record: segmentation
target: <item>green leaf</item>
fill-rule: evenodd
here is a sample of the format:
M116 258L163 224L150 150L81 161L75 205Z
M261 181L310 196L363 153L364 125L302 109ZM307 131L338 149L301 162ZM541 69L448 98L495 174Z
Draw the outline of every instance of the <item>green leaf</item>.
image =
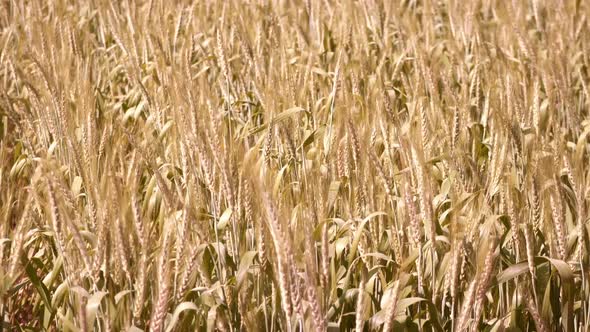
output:
M133 292L133 290L123 290L116 294L114 298L115 302L115 304L118 304L122 298L129 294Z
M364 227L367 222L377 216L386 215L388 215L386 213L382 212L374 212L362 220L362 221L356 231L353 240L347 260L348 262L352 263L356 254L361 237L363 233Z
M25 167L29 164L29 160L26 155L22 155L18 158L20 159L15 163L11 169L10 174L10 178L15 178L19 176L22 172Z
M277 196L280 188L280 185L282 181L284 174L289 166L289 164L283 166L276 176L275 179L273 187L273 195Z
M571 269L567 263L563 261L546 257L542 257L551 263L557 270L561 280L562 285L561 312L562 324L565 331L573 331L573 318L574 314L573 309L573 299L574 301L573 287L574 275Z
M28 277L36 290L39 294L45 306L51 313L55 312L51 304L50 297L50 293L45 284L39 279L33 266L30 262L26 264L25 270Z
M564 283L569 283L573 282L574 276L574 275L569 265L565 262L561 260L554 259L547 257L542 256L540 257L536 257L535 259L539 258L544 259L545 259L551 263L556 269L557 270L561 280Z
M377 252L372 252L374 253L367 253L361 256L364 257L373 257L381 259L386 261L389 262L395 263L395 259L394 261L391 257L381 253Z
M499 284L500 284L508 281L513 279L522 274L528 271L528 264L527 261L512 265L498 273L497 277L496 277L498 285Z
M304 111L304 109L300 107L294 107L284 111L276 116L270 121L269 121L264 124L254 128L248 132L248 135L253 135L266 129L271 121L273 121L275 125L280 122L295 114L300 113L298 112Z
M334 243L334 248L336 256L337 257L339 258L348 245L349 241L349 236L344 236L346 237L341 237L335 240Z
M328 194L328 199L327 210L331 210L337 198L339 190L340 190L340 181L332 181L330 184Z
M552 285L550 281L546 284L546 285L542 303L541 314L541 315L545 321L551 321L552 310L551 303L551 291Z
M299 150L303 148L304 149L309 145L315 141L316 137L324 133L325 129L323 126L318 128L313 131L304 139L302 144L298 147L298 151Z
M219 219L219 221L217 225L218 230L224 230L227 225L231 217L232 213L233 212L231 208L227 208L223 213Z
M497 274L496 278L497 284L500 284L506 282L515 278L518 276L528 272L528 261L524 261L519 263L512 265ZM543 257L534 257L534 266L540 266L546 263Z
M207 317L207 332L211 332L215 331L215 322L217 318L217 309L218 305L213 305L208 312Z
M256 257L257 253L256 251L249 251L242 255L242 257L239 266L236 278L237 285L236 286L237 290L240 290L249 269L253 262L255 257Z
M60 256L58 256L54 263L53 268L43 279L42 281L44 285L48 288L50 288L57 279L63 266L63 258L60 254ZM36 257L31 259L31 261L37 261L38 266L43 267L44 263Z
M178 321L180 315L183 311L190 310L198 311L198 308L194 303L190 302L183 302L178 305L174 311L171 319L165 331L167 332L171 332Z
M73 181L71 187L72 192L74 196L78 196L81 190L82 183L82 179L80 176L76 176Z
M64 331L66 331L79 332L80 330L72 321L65 316L59 312L58 311L57 316L61 322L64 329Z
M408 307L414 304L424 301L428 302L428 300L418 297L410 297L412 298L407 298L401 299L397 302L396 309L396 315L403 311Z
M563 261L549 258L542 256L534 257L534 265L538 267L542 266L548 262L552 264L556 269L563 283L570 283L574 280L574 275L571 269L567 263ZM528 265L527 260L519 263L512 265L499 273L496 278L498 284L508 281L528 271Z
M68 282L64 281L57 287L53 294L51 304L52 307L58 307L58 301L60 301L63 297L65 293L69 290L69 287Z
M93 294L88 300L86 307L87 329L90 330L94 330L94 324L96 317L96 315L103 297L109 293L100 291Z

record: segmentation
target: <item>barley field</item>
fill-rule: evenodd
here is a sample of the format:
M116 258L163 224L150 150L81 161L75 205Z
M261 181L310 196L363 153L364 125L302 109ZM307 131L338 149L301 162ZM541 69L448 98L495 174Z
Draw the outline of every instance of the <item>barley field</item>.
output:
M121 0L1 0L0 9L0 332L7 331L167 331L590 331L589 217L590 189L590 2L575 0L395 0L227 0Z

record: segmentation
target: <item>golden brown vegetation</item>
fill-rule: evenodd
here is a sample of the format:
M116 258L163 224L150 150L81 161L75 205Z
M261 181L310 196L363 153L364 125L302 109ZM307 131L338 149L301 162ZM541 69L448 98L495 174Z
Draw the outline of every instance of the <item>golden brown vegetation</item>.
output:
M0 4L0 305L3 331L239 331L407 330L412 331L587 331L590 327L588 251L589 151L589 4L584 1L415 0L273 1L133 1L3 0Z

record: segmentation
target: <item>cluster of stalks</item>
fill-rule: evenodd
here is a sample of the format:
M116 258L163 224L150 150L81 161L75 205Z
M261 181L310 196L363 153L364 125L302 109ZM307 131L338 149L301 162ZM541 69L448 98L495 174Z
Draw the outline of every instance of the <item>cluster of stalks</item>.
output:
M8 0L0 2L0 331L414 331L588 331L590 327L590 284L588 270L588 205L590 197L590 53L589 4L584 1L411 0L201 1Z

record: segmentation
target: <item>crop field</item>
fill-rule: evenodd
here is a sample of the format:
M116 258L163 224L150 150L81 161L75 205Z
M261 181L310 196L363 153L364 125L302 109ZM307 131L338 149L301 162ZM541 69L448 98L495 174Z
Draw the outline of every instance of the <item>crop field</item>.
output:
M590 331L590 21L590 2L582 0L226 0L0 0L0 331L134 332L207 331L548 331Z

